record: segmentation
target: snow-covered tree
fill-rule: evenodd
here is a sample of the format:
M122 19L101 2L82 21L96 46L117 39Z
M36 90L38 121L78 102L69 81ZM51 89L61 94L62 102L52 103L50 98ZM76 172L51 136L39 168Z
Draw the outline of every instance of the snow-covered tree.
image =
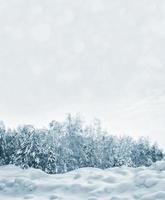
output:
M5 153L6 155L5 148L5 134L6 130L5 132L5 126L3 122L1 120L0 123L0 165L1 165L5 164L6 160L5 159Z
M149 140L145 138L140 138L137 142L130 137L126 136L121 137L113 136L102 130L100 121L96 119L92 125L84 125L81 119L78 115L73 117L69 114L63 122L52 121L47 128L41 129L37 129L30 125L24 125L14 130L8 129L7 131L2 121L0 124L0 165L11 164L17 165L23 168L32 167L42 169L42 170L53 174L58 173L62 173L83 167L96 167L104 169L106 168L125 165L134 167L143 166L148 166L157 161L164 158L163 151L159 148L157 144L151 144Z

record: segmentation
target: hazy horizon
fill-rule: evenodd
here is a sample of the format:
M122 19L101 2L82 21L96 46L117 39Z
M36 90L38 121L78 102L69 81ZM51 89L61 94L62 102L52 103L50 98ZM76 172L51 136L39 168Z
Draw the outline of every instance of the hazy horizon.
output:
M91 121L95 118L99 118L106 129L115 134L128 134L134 137L143 136L149 136L154 142L155 140L163 147L165 144L165 66L165 11L165 2L161 0L156 1L152 0L119 0L115 1L111 0L49 0L45 1L39 0L31 0L27 1L23 0L1 0L0 5L0 97L0 119L8 126L13 127L23 124L32 124L39 127L46 126L51 120L64 120L66 113L80 113L86 122Z

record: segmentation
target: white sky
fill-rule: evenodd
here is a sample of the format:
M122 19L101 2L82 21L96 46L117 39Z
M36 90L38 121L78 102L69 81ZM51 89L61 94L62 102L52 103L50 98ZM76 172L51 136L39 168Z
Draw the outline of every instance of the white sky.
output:
M15 126L25 123L31 123L37 126L46 126L52 119L60 120L64 119L66 113L81 113L84 118L89 121L95 117L101 119L103 126L109 129L112 133L119 134L129 134L135 137L140 135L149 136L152 140L156 140L163 146L165 143L165 90L165 0L159 0L78 0L0 0L0 7L0 119L4 121L8 126Z

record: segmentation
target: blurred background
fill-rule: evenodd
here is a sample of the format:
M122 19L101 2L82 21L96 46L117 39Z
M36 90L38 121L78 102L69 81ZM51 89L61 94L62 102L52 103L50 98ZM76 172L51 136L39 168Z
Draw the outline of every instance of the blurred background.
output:
M103 127L109 130L111 134L128 134L134 137L142 136L149 136L154 142L155 140L163 147L165 143L165 51L165 1L161 0L114 0L27 0L0 0L0 118L7 126L14 127L20 124L28 123L40 127L45 126L54 119L59 121L64 119L66 113L80 113L85 121L90 123L94 118L98 118L102 121Z

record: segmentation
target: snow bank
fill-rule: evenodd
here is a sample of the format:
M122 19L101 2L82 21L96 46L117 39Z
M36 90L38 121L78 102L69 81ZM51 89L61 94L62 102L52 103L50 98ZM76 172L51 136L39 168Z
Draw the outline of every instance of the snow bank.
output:
M132 200L136 199L147 200L165 200L165 161L160 161L147 168L146 167L134 168L125 167L108 169L104 170L93 168L84 168L73 171L65 174L55 175L49 175L41 171L36 169L32 169L24 170L14 166L4 166L0 167L0 200L11 200L9 199L17 200L23 199L42 200Z

